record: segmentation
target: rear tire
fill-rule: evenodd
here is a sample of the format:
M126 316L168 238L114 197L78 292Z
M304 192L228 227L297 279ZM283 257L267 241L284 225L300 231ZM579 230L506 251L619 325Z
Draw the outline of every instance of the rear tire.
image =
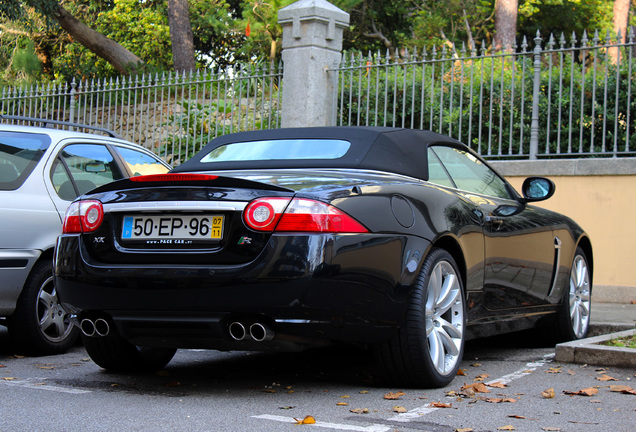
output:
M393 339L378 346L376 351L379 368L393 384L414 387L424 387L435 388L447 386L456 375L463 355L465 336L465 305L463 285L456 263L450 254L442 249L434 248L426 258L416 282L412 289L404 322Z
M168 364L176 353L176 349L147 347L139 347L131 343L117 335L112 333L105 337L87 337L82 334L82 339L87 352L92 360L99 366L109 371L116 372L153 372L162 368Z
M564 293L562 303L557 316L557 334L558 342L570 341L585 338L588 332L590 320L591 306L591 293L592 289L591 280L587 258L583 251L578 247L570 271L569 283Z
M34 355L53 355L65 352L74 344L80 331L71 323L68 313L61 307L53 281L53 269L51 260L44 260L36 263L26 281L13 314L7 320L7 325L12 338L25 354Z

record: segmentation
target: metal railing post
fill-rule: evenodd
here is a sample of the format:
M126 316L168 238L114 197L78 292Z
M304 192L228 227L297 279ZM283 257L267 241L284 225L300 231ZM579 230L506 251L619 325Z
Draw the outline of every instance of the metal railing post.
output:
M542 50L541 45L542 39L538 30L536 36L534 39L535 43L534 52L534 73L533 92L532 107L531 124L530 137L529 160L537 159L539 148L539 101L541 72L541 54Z

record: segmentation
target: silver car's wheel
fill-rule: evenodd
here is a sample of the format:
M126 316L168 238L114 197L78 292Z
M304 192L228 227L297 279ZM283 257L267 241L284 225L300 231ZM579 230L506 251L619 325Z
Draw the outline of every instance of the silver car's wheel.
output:
M443 249L433 248L423 262L420 273L411 290L404 320L393 339L376 347L376 358L380 369L392 384L413 387L442 387L448 385L454 378L460 365L463 354L465 335L465 298L463 290L463 282L456 263L450 253Z
M464 337L464 310L462 290L459 278L450 262L441 260L434 268L430 275L427 292L425 322L429 353L432 363L439 374L446 375L455 370L458 363L461 359L460 355Z
M61 353L69 349L76 342L79 330L71 324L68 314L63 310L58 300L53 278L52 262L48 260L43 260L35 264L25 284L13 314L7 321L10 333L15 341L25 353L35 355L44 355Z
M73 329L73 326L69 319L68 315L59 303L53 280L53 276L49 276L44 282L39 290L36 312L39 323L40 332L44 338L53 343L59 343L67 338Z
M570 322L575 339L583 338L587 334L590 318L591 296L590 276L586 259L582 254L577 254L574 260L570 273L568 303L569 307Z

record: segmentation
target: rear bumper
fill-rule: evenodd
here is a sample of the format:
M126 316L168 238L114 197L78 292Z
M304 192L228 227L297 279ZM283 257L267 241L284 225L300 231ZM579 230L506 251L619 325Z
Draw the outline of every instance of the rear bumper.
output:
M274 235L257 259L247 264L227 266L103 265L93 260L82 247L79 236L62 236L58 243L56 257L56 285L59 297L65 307L79 318L100 315L111 321L123 337L140 345L225 349L288 349L295 344L317 344L334 341L366 343L380 342L391 336L403 317L409 287L413 284L420 267L420 261L431 244L417 237L369 234L353 235ZM271 326L276 336L269 342L235 341L229 336L228 325L237 320L248 322L263 322Z
M40 256L42 251L34 250L0 249L0 316L9 316L15 311L16 304L31 270L33 266Z

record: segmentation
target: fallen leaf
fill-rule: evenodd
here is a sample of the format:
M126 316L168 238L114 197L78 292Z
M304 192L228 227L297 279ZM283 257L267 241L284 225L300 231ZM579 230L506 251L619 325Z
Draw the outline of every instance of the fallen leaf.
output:
M555 393L553 388L550 388L546 390L540 393L543 398L550 399L555 397Z
M402 396L406 395L403 391L400 391L396 392L390 392L384 395L384 399L390 400L394 400L399 398Z
M294 406L282 406L284 407L279 407L279 409L286 410L290 410L296 407Z
M563 393L572 396L578 395L579 396L586 396L588 397L594 395L598 393L598 389L594 388L590 387L592 388L587 388L577 391L563 391Z
M515 415L508 415L509 418L522 419L526 419L526 417L525 416Z
M177 387L181 385L182 384L178 381L173 381L163 384L167 387Z
M263 389L262 392L271 393L276 393L277 391L273 389Z
M497 430L515 430L517 429L513 427L515 426L509 425L505 425L507 426L498 427Z
M605 374L603 374L599 377L596 377L596 380L603 381L617 381L617 379L612 377Z
M350 405L346 402L339 402L335 404L338 406L346 406Z
M497 381L497 382L489 384L485 384L489 387L498 388L506 388L507 386L507 385L500 381Z
M367 394L370 392L366 390L363 390L358 393L360 394Z
M407 411L407 409L405 407L401 406L394 406L392 409L393 412L400 413L406 413Z
M452 408L452 404L450 403L435 402L431 402L428 406L434 408Z
M475 367L479 367L483 365L480 363L474 363L469 366Z
M6 366L1 364L0 363L0 368L6 368Z
M369 413L369 409L367 408L359 408L355 409L351 409L350 412L357 414L367 414Z
M460 376L466 376L466 371L468 370L464 369L460 369L457 371L457 375Z
M12 381L18 379L14 377L3 377L2 380L8 381Z
M454 432L473 432L475 431L471 428L457 428L459 429L455 429Z
M312 416L308 415L301 420L295 418L293 419L297 421L296 422L295 424L315 424L316 422L315 418Z
M561 370L561 368L550 367L546 372L547 373L552 373L554 374L563 372Z
M460 389L463 390L471 389L475 392L480 393L490 393L490 391L486 386L485 384L478 382L479 383L468 384L470 385L465 385Z
M52 370L56 368L53 366L41 366L38 368L46 370Z
M561 428L555 427L543 427L542 429L543 431L552 432L556 432L561 431Z
M482 381L490 376L489 374L480 374L473 380L476 381Z
M636 390L630 387L622 385L610 385L610 390L614 392L620 392L620 393L636 395Z
M14 355L13 358L18 359L23 359L27 357L20 355L19 355Z
M576 375L575 371L571 369L568 369L567 373L570 375Z
M348 395L344 395L340 396L340 398L350 398L350 396Z

